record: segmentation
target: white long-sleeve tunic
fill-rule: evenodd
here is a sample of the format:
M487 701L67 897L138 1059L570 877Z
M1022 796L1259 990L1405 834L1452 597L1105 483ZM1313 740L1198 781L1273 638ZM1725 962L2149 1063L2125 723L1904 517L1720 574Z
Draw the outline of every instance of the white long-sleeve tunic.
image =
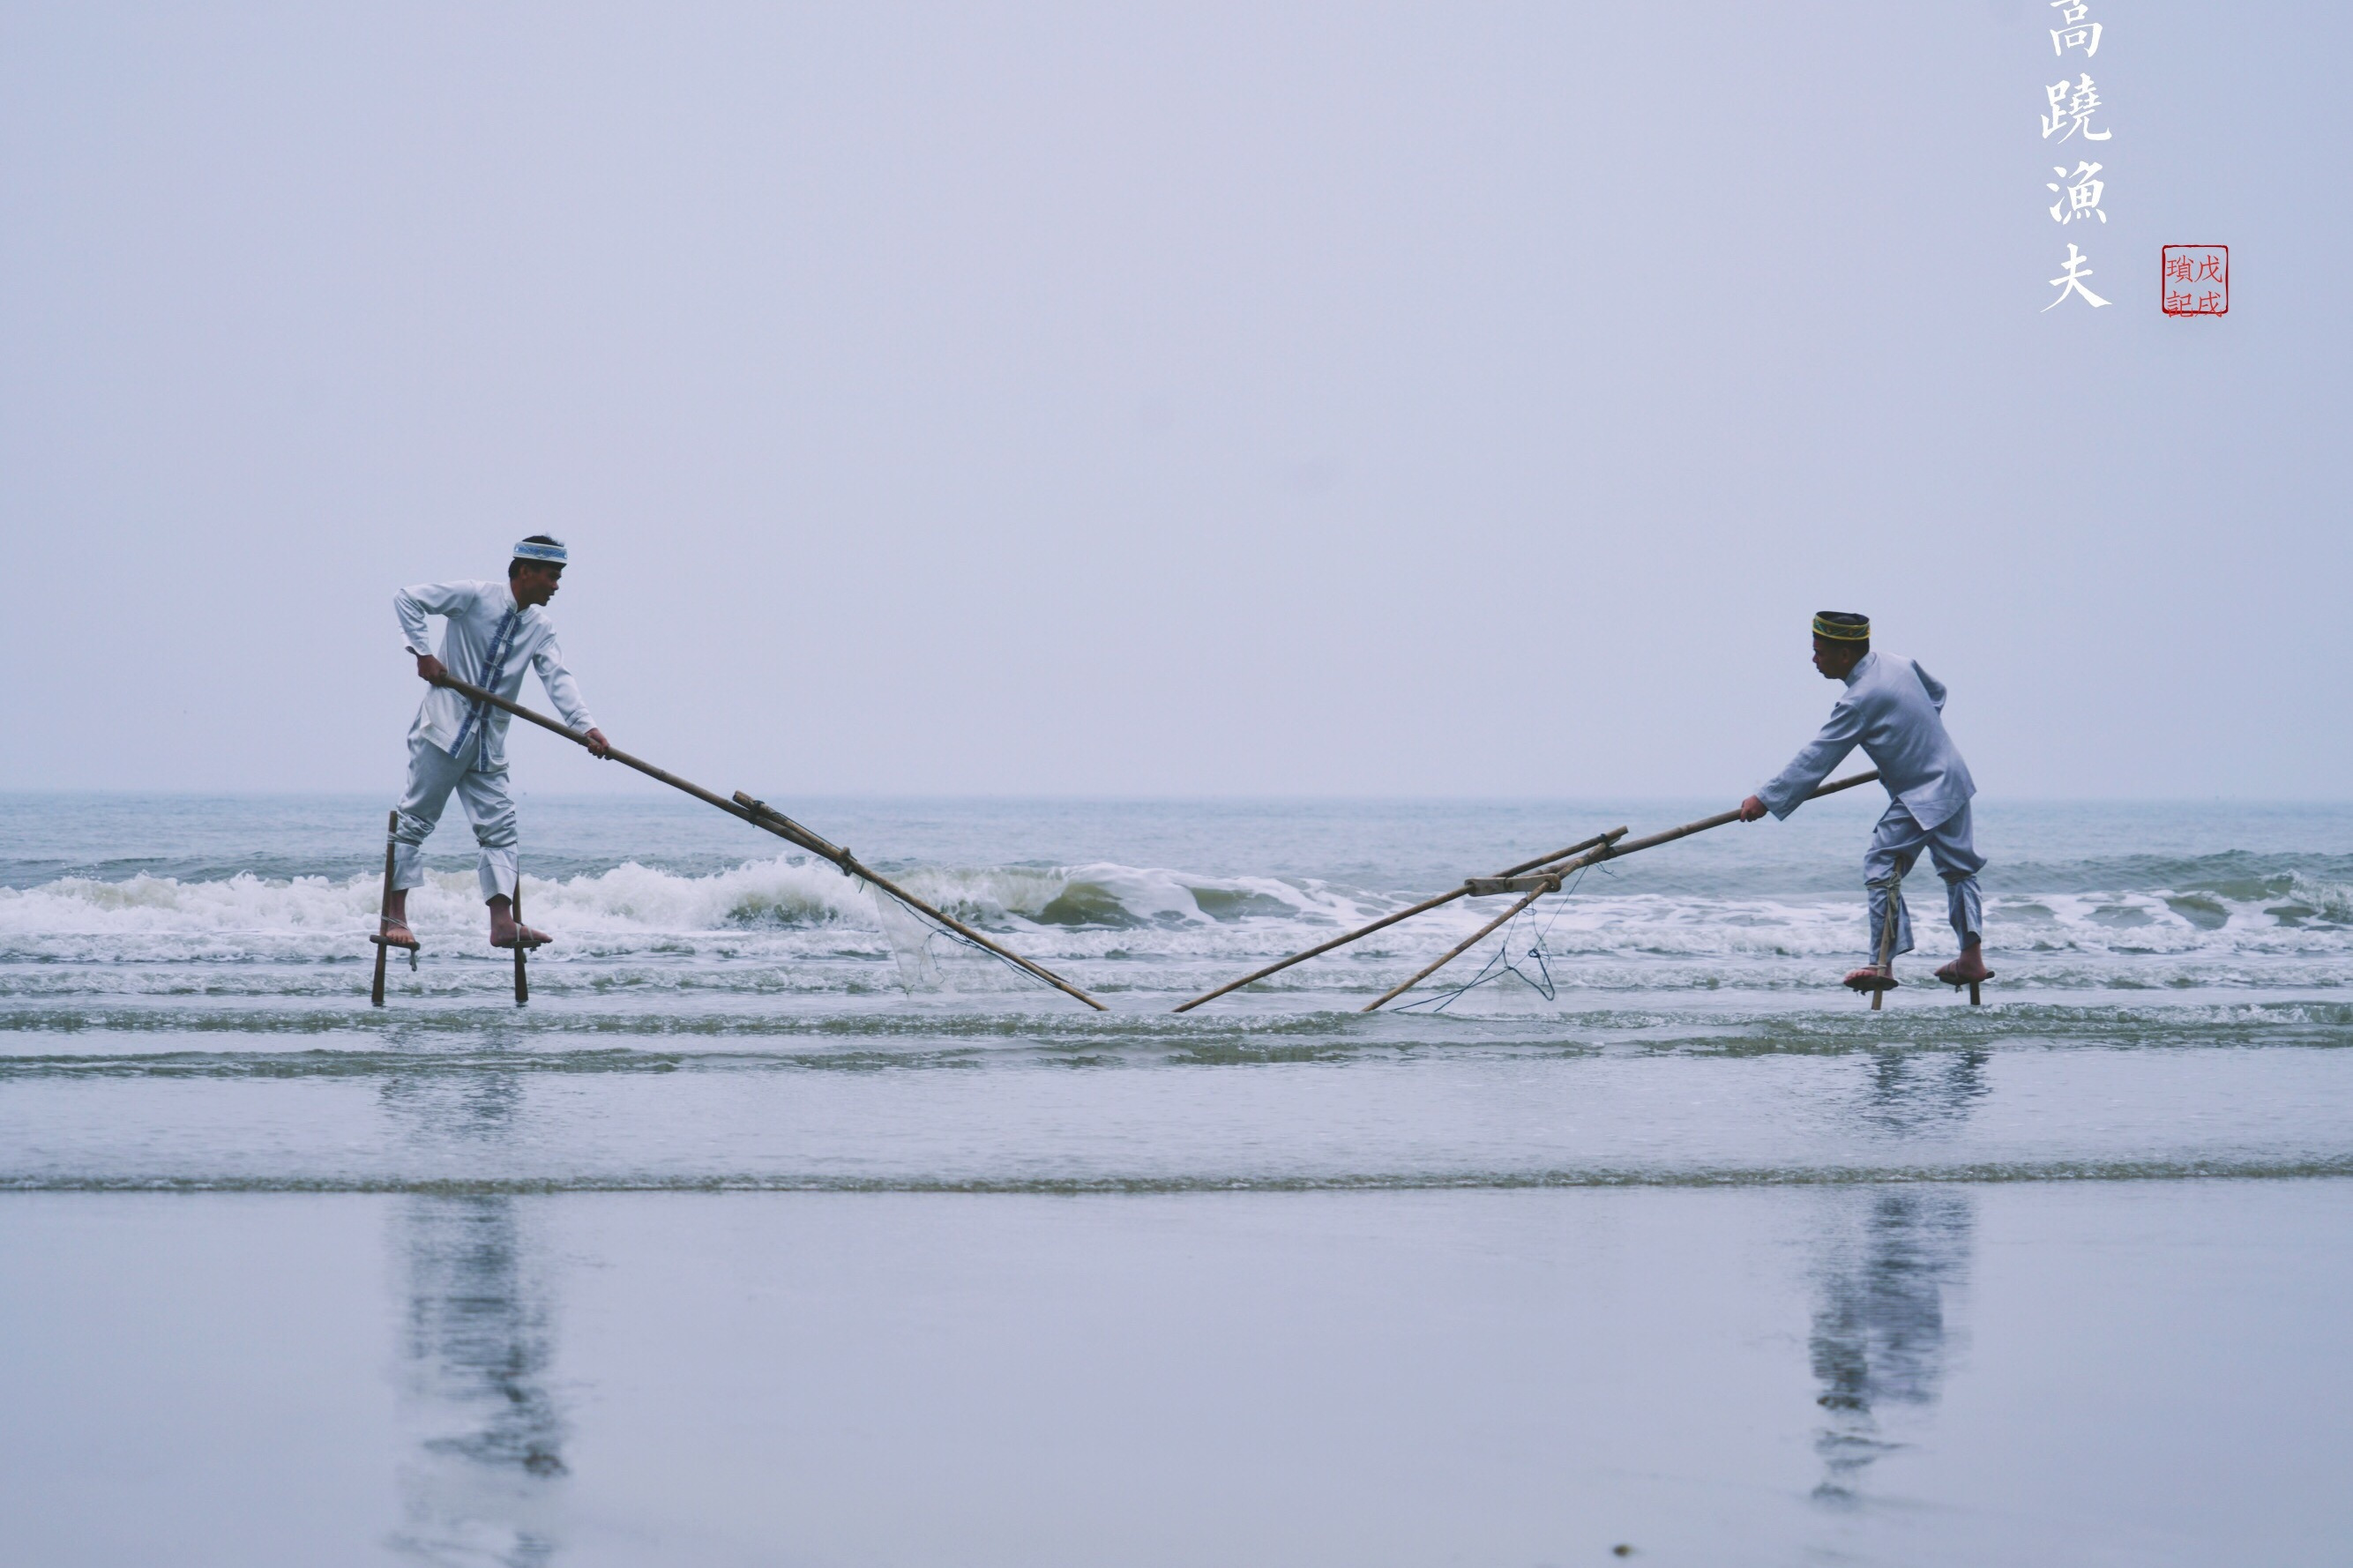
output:
M1781 773L1757 793L1776 818L1787 818L1856 745L1861 746L1879 770L1883 784L1924 828L1934 828L1957 814L1976 792L1969 770L1947 734L1941 717L1947 689L1911 659L1874 652L1865 656L1844 678L1847 688L1820 732Z
M525 664L535 668L550 700L567 726L578 732L595 727L570 672L565 666L554 626L541 606L520 607L504 581L461 581L410 586L396 593L394 604L406 647L415 655L431 652L427 616L443 616L447 622L438 656L451 676L512 700L520 695ZM421 703L411 731L455 757L493 771L505 765L503 744L510 714L468 700L448 688L434 687Z

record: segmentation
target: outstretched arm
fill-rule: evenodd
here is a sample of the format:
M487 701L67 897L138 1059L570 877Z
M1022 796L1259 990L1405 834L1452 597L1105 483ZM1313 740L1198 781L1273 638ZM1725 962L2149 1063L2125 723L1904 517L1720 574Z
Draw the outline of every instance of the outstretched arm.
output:
M1778 818L1785 818L1812 794L1861 740L1866 723L1859 704L1851 697L1840 700L1819 735L1804 748L1780 773L1741 804L1742 819L1753 822L1768 811Z

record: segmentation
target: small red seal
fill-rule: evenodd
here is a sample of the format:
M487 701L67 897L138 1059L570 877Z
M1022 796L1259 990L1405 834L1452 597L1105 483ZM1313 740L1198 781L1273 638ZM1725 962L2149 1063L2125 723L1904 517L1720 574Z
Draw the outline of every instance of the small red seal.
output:
M2161 304L2167 316L2221 316L2229 311L2229 247L2218 245L2168 245L2161 250Z

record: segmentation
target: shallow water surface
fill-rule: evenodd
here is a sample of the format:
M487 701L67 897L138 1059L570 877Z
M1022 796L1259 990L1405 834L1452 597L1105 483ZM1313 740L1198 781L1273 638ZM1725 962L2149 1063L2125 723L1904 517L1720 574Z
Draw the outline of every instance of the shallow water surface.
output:
M2353 811L2331 807L1979 805L1994 984L1983 1007L1922 981L1952 949L1930 896L1905 985L1874 1014L1834 985L1864 944L1856 863L1874 805L1859 790L1775 824L1729 827L1597 870L1383 1013L1358 1009L1503 908L1468 899L1183 1016L1177 1001L1402 903L1617 825L1652 832L1722 804L790 803L795 814L1107 1002L1097 1014L942 937L894 935L870 891L723 816L648 801L523 801L527 908L556 933L517 1009L508 960L484 947L461 837L413 905L427 952L379 1012L365 1005L382 803L0 796L0 1389L13 1413L0 1498L48 1562L1599 1562L1620 1542L1660 1562L2333 1562L2348 1542L2327 1507L2353 1365L2333 1330L2353 1161Z

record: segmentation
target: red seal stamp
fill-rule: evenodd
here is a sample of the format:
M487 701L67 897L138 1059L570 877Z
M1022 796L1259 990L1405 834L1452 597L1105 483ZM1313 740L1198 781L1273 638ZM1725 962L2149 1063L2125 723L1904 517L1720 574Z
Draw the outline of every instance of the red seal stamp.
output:
M2161 250L2161 301L2164 313L2170 316L2221 316L2229 311L2229 252L2226 245L2168 245Z

